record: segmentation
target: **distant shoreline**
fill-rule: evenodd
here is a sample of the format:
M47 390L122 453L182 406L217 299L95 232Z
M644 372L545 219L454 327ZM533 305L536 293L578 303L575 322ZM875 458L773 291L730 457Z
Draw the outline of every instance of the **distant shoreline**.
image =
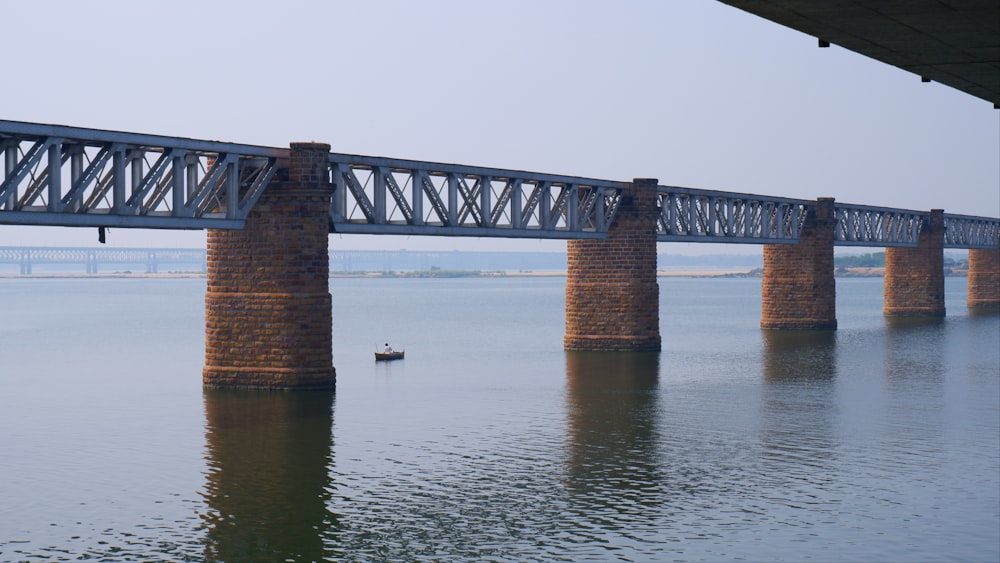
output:
M364 278L407 279L412 278L429 279L482 278L515 277L566 277L566 271L552 270L526 271L432 271L407 271L387 272L377 271L355 272L345 272L331 271L328 278ZM0 279L190 279L207 278L207 273L189 272L147 273L143 272L115 272L91 274L69 272L71 273L0 274ZM707 269L657 270L657 277L670 278L740 278L761 277L761 268L733 268L729 269ZM859 267L857 268L838 268L835 273L835 277L842 278L870 277L884 277L884 267ZM945 273L946 277L967 277L967 270L952 270Z
M380 272L330 272L329 278L414 278L429 279L517 277L566 277L566 271L540 271L470 271L442 272L428 271ZM16 274L0 274L0 279L189 279L206 278L208 274L193 272L143 273L113 272L92 274L84 273L52 273L48 272L24 275ZM703 270L690 269L674 271L657 271L657 277L722 277L747 276L752 271L749 269Z

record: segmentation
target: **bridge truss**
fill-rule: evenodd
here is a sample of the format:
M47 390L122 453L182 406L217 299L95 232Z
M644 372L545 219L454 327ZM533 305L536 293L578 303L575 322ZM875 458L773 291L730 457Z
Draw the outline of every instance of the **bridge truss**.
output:
M279 170L287 167L288 149L0 120L0 224L197 229L201 228L242 229L248 213ZM334 190L331 206L330 232L349 233L564 239L604 238L615 217L627 183L511 170L331 153L329 174ZM813 201L667 186L657 186L657 240L767 244L797 242ZM835 245L916 246L927 212L835 203ZM946 248L995 248L1000 246L1000 219L945 214Z
M159 228L241 228L251 208L288 154L288 150L196 140L0 120L0 223L75 226L113 226Z
M603 238L616 213L625 183L519 171L339 154L330 154L330 161L334 196L331 211L331 230L340 233L364 233L560 239Z
M918 246L920 229L925 221L925 213L914 211L849 204L834 203L836 222L834 245L851 246L910 247Z
M928 220L929 214L925 212L847 204L834 204L837 223L835 231L835 244L843 246L898 247L914 247L918 245L920 232ZM950 214L944 214L945 239L943 244L947 248L978 249L1000 248L1000 219Z
M768 244L797 242L811 202L803 200L667 186L658 186L658 204L660 213L658 223L657 240L665 242L710 242Z
M815 205L814 201L666 186L658 186L659 217L657 235L657 241L769 244L797 243L808 212ZM913 247L918 246L920 233L929 217L927 212L850 204L834 203L834 244L838 246ZM950 214L944 214L945 230L945 248L1000 248L1000 219Z
M1000 219L950 214L944 214L945 230L945 236L944 247L949 248L962 248L993 249L1000 248Z

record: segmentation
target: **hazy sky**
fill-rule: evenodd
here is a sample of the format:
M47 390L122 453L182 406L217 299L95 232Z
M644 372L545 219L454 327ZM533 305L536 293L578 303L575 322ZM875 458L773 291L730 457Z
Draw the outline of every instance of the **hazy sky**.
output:
M169 2L0 0L5 52L0 79L0 118L283 147L294 141L324 141L340 152L518 169L617 180L652 176L665 184L801 198L834 197L841 202L1000 217L1000 112L983 100L837 47L818 49L816 39L711 0L609 1L554 0L452 1L176 1ZM560 250L565 243L528 240L344 235L331 238L333 248L407 249ZM95 229L0 227L0 245L97 245ZM204 232L115 229L108 236L114 246L203 246ZM751 249L733 245L661 244L660 252L693 253Z

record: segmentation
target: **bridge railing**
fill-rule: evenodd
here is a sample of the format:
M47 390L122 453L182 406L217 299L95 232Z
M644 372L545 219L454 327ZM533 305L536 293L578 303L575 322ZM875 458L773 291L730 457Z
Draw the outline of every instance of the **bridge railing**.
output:
M950 214L944 214L945 232L944 247L949 248L962 248L993 249L1000 248L1000 219Z
M330 153L330 162L334 195L331 207L331 231L343 233L364 233L560 239L603 238L616 213L625 183L511 170Z
M115 226L161 228L241 228L249 211L279 167L288 157L289 150L169 137L0 120L0 224L60 225L65 226Z
M657 241L744 243L760 244L791 243L797 242L809 207L813 202L805 200L685 188L670 186L658 186L659 215Z

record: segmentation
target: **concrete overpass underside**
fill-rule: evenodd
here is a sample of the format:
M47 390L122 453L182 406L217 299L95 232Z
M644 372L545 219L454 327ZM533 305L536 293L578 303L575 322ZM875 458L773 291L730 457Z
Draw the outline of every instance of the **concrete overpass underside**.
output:
M809 0L719 0L724 3L817 38L820 45L833 44L916 74L926 81L936 81L990 102L1000 110L1000 0L843 0L836 2Z

